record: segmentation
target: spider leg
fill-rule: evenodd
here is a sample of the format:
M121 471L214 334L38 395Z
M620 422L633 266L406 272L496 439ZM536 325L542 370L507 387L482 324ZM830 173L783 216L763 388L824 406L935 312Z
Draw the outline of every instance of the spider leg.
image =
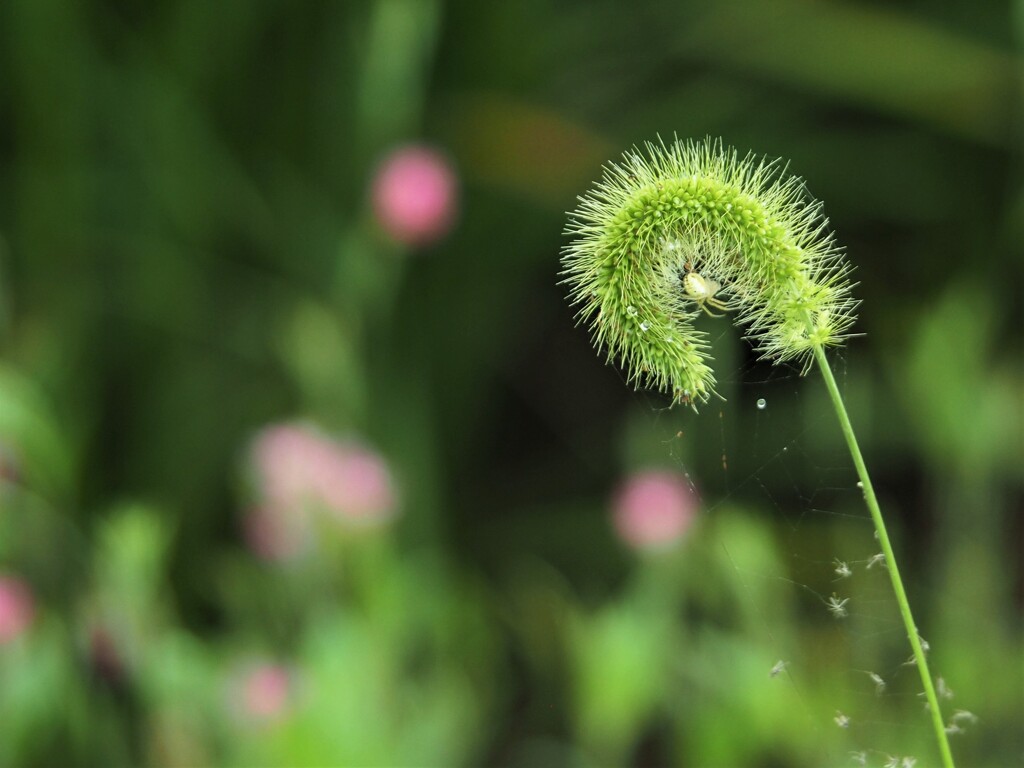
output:
M699 304L702 310L709 316L713 318L720 318L724 316L721 314L716 314L710 311L707 305L712 300L706 299Z
M732 307L727 303L713 297L705 298L705 304L708 304L715 308L725 312L731 311Z

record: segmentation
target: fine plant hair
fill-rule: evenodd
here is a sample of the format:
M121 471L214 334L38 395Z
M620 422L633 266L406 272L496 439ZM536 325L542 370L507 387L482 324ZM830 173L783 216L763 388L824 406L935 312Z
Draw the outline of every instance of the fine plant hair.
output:
M874 490L825 351L849 338L858 302L850 296L849 266L828 229L821 203L810 197L801 178L788 174L784 164L738 153L709 138L696 143L677 139L667 144L662 141L625 153L621 162L606 165L603 179L581 198L566 231L573 239L562 251L562 274L581 323L588 327L597 348L624 368L631 384L666 392L675 402L697 409L718 393L706 335L692 322L701 314L731 314L764 360L796 363L805 375L816 363L828 390L862 486L924 689L943 765L952 768L953 760L933 683Z

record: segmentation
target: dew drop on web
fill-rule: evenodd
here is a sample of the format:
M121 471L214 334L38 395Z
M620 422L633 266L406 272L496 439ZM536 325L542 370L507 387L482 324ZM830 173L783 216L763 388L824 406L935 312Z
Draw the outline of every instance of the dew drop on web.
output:
M758 410L764 410L767 406L767 401L763 398L761 398L756 401L756 406Z

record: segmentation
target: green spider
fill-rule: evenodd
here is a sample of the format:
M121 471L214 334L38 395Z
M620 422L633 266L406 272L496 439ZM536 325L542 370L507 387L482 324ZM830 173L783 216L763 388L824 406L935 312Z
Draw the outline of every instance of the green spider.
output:
M683 290L687 297L693 300L698 308L702 309L708 316L718 318L724 315L713 313L708 306L726 313L732 308L726 303L714 297L722 290L721 284L713 279L702 276L687 265L687 270L682 280Z

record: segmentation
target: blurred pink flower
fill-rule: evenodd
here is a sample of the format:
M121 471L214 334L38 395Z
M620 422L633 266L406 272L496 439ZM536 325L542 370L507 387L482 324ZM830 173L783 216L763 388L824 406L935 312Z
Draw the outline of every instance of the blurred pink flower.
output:
M335 465L331 468L334 473L331 482L322 483L324 500L331 511L347 519L368 522L390 517L394 511L396 505L389 468L380 456L357 444L338 444Z
M260 663L247 671L238 679L233 687L234 705L246 719L266 722L281 719L287 712L293 696L294 686L291 672L283 666L270 663Z
M422 146L411 145L394 150L377 168L372 187L372 201L375 214L383 230L395 240L406 245L422 245L437 240L449 230L454 220L457 201L457 183L455 175L448 161L435 150Z
M311 507L322 509L343 522L373 524L388 520L395 514L397 503L390 469L383 458L368 448L353 441L337 441L321 434L310 427L297 424L284 424L266 428L257 437L253 446L253 460L260 488L262 514L276 518L280 529L288 531L288 523L302 531L302 525L294 525ZM278 535L278 531L270 530L271 535Z
M658 470L652 470L634 474L625 481L616 495L613 506L613 522L619 537L632 548L646 551L664 549L672 546L684 536L695 518L699 502L696 492L686 479L673 472Z
M0 576L0 644L5 644L13 641L25 632L32 622L35 612L35 602L30 589L22 580L11 576Z

